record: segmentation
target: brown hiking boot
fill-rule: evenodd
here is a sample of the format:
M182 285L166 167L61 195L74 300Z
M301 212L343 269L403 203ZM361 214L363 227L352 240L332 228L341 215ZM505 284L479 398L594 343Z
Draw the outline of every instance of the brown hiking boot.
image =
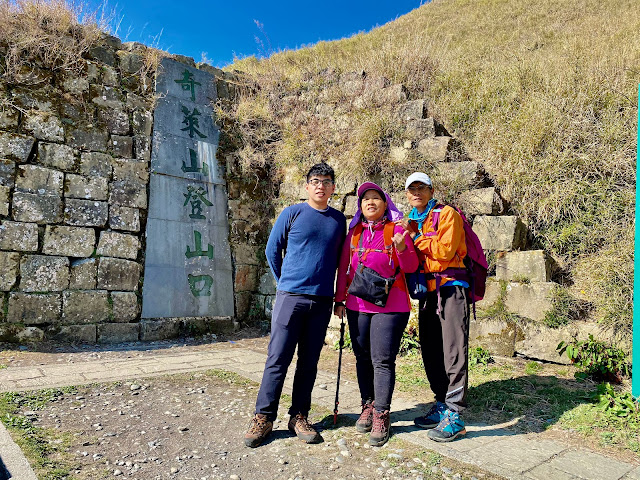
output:
M265 439L272 430L274 423L268 420L266 415L256 413L251 422L250 428L245 435L244 438L245 445L252 448L259 446Z
M366 402L362 407L362 412L359 418L356 422L356 430L360 433L365 433L371 431L373 418L374 406L373 402Z
M288 429L300 439L309 444L314 443L319 443L323 441L322 437L313 427L308 421L307 417L301 414L296 415L291 417L288 424Z
M389 410L382 412L374 411L373 416L372 427L369 441L369 445L374 446L382 446L388 441L390 433L390 425Z

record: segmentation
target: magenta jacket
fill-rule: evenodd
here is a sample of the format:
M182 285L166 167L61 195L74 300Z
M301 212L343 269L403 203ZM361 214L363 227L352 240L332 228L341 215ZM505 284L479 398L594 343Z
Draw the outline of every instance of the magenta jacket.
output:
M414 272L418 266L418 258L411 238L407 235L405 239L406 249L402 252L396 252L401 269L391 290L385 307L380 307L356 297L347 294L347 286L352 279L359 260L357 251L351 251L351 243L355 227L350 229L343 246L338 271L335 300L337 302L342 302L346 300L345 307L351 310L369 313L380 313L407 312L411 310L410 300L404 279L404 272ZM391 277L395 271L396 265L389 265L389 255L385 252L369 251L364 260L364 265L374 270L385 277ZM383 230L385 225L381 223L373 227L373 239L368 227L364 227L361 238L363 248L370 249L384 250ZM400 225L396 225L393 233L403 233L404 229ZM351 266L347 275L350 260Z

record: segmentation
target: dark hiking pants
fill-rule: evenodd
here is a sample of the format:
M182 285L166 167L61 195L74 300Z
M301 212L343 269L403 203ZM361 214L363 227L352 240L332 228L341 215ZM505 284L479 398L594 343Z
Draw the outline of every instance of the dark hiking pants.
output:
M446 286L440 288L440 315L437 314L437 296L435 292L429 292L426 301L426 308L420 310L419 317L419 335L423 361L427 377L437 401L445 403L449 409L458 413L465 409L468 386L468 348L469 326L469 308L466 289L460 286Z
M409 312L393 313L367 313L354 311L346 309L352 346L356 361L357 376L362 402L375 400L375 409L381 412L390 409L391 400L395 383L395 361L398 353L403 332L408 322Z
M290 415L302 414L307 415L311 405L311 394L317 373L317 365L331 315L333 301L331 297L322 297L277 291L272 317L270 342L268 348L268 355L256 403L256 413L265 414L271 422L276 419L279 402L288 368L291 363L297 345L298 353L292 393L292 404L289 410Z

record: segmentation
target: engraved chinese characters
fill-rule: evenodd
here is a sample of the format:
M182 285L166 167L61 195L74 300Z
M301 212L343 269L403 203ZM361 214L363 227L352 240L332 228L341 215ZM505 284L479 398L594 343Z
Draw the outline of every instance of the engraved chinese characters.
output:
M156 83L156 92L160 95L155 112L151 167L149 216L147 223L147 241L142 318L234 316L230 247L228 241L227 200L224 182L215 156L219 137L219 129L214 123L214 114L211 105L216 98L215 84L210 74L168 59L163 59Z

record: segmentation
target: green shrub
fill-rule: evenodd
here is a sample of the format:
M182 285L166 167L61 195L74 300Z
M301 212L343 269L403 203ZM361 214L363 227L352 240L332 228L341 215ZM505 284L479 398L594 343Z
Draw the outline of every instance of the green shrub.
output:
M494 361L489 351L480 346L469 349L469 368L474 367L479 365L486 366Z
M622 377L631 375L631 366L627 360L627 356L624 351L616 347L607 345L603 342L595 340L590 333L588 340L568 343L563 341L558 344L557 349L560 354L565 353L570 360L584 371L585 374L596 379L603 379L617 383L621 383Z
M593 398L600 409L608 415L634 420L640 423L640 406L630 392L617 392L611 384L607 383L601 383L598 387Z
M399 355L408 355L413 354L419 351L420 347L418 332L417 328L411 324L403 333L400 346Z

